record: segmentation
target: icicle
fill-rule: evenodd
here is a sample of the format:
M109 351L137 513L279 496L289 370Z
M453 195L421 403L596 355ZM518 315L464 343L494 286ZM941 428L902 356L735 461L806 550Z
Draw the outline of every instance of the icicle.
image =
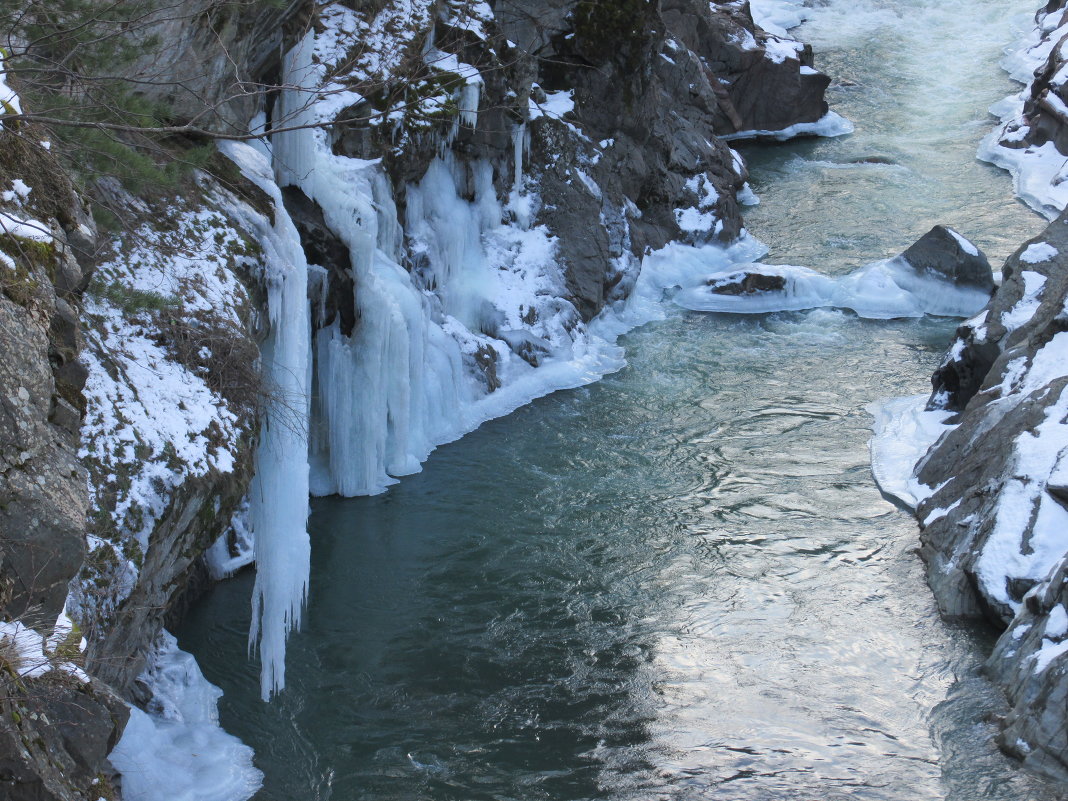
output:
M481 79L475 80L469 79L460 90L459 109L460 120L464 125L473 129L477 127L482 85Z
M512 215L519 227L524 230L529 230L532 222L533 211L531 198L523 193L524 184L523 167L527 138L527 123L520 123L513 131L512 137L513 145L513 187L510 193L507 209Z
M518 193L522 190L523 176L523 165L525 149L526 129L526 123L520 123L514 130L512 135L513 149L513 191Z
M285 210L280 193L264 155L245 144L222 142L219 148L242 169L242 173L273 199L276 208L273 228L266 218L259 218L259 239L264 251L267 269L268 303L271 332L261 351L269 398L263 421L250 496L249 521L255 536L256 579L252 602L253 608L249 650L259 647L261 662L261 695L265 701L285 686L285 641L291 629L299 628L309 580L310 546L307 530L309 483L308 458L310 311L307 295L307 265L297 230Z

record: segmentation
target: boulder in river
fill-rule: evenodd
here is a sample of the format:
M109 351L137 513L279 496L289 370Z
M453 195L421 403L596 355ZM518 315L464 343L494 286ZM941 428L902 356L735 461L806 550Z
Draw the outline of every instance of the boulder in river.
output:
M933 274L959 286L974 287L993 294L995 287L991 267L987 258L976 246L952 229L938 224L901 255L913 268L922 273Z
M767 292L784 292L788 283L784 275L770 274L753 271L738 271L725 276L717 276L709 279L707 285L709 291L716 294L736 296L741 295L750 295Z

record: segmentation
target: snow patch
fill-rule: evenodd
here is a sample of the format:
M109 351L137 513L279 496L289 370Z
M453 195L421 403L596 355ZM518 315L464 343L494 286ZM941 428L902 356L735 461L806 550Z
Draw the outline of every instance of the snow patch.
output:
M917 464L940 438L955 427L946 423L953 413L942 411L927 411L925 407L927 399L926 394L891 399L867 405L866 409L874 418L872 438L869 442L873 476L882 491L898 499L913 509L937 490L918 481L914 474ZM929 523L938 518L930 516Z
M1052 261L1059 254L1058 250L1046 242L1040 242L1029 245L1020 256L1020 260L1029 264L1035 264Z

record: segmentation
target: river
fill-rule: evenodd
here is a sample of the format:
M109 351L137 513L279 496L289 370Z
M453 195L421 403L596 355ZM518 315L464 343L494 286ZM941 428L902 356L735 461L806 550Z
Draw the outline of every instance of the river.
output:
M625 799L952 799L958 801L1043 799L1048 791L999 754L992 741L1000 696L977 674L992 635L939 619L917 555L917 524L875 488L868 463L869 402L923 390L957 323L945 318L874 322L834 309L744 317L676 311L624 337L630 366L594 385L545 397L433 453L423 470L378 497L314 501L312 591L304 630L289 641L286 690L269 705L259 701L258 667L246 655L251 575L216 585L177 634L223 691L222 724L255 748L269 801ZM1030 4L997 0L829 0L796 34L816 46L817 66L836 78L828 99L858 127L851 137L742 148L762 202L747 213L747 225L772 251L768 259L840 274L902 250L935 223L948 223L976 241L996 263L1045 224L1012 197L1009 176L974 159L975 145L993 124L984 109L1013 88L995 63Z

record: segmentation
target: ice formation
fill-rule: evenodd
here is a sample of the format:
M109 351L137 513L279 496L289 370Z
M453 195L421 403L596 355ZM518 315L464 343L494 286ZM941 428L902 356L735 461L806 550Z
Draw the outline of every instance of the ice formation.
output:
M303 605L307 595L310 547L307 531L309 476L307 456L310 394L310 311L307 294L308 267L297 231L285 209L268 160L253 147L237 143L222 143L221 150L241 168L242 173L272 198L275 206L274 225L259 215L247 215L264 252L271 333L261 348L263 367L269 397L260 435L253 482L249 492L248 520L255 537L256 582L253 594L253 615L249 648L259 648L261 660L261 694L265 701L284 686L285 642L290 630L300 626Z
M801 136L811 136L832 137L841 136L853 133L855 129L853 123L835 112L829 110L826 115L814 122L808 123L798 123L779 130L746 130L720 136L723 140L728 141L761 138L783 141Z
M983 290L957 286L933 276L919 273L901 257L872 263L846 276L828 276L807 268L787 265L737 264L697 274L698 283L680 284L681 289L674 297L674 302L685 308L698 311L739 313L763 313L828 307L850 309L860 317L872 319L893 319L932 315L967 317L981 309L990 298ZM781 281L783 289L739 294L724 294L713 291L714 283L741 279L746 275L758 275ZM717 267L718 257L707 249L693 254L689 258L713 258L710 267Z
M764 248L747 236L728 248L670 249L648 257L630 297L587 326L569 299L554 236L533 221L540 203L536 185L522 176L527 124L515 126L512 190L507 200L496 197L493 164L452 158L449 131L425 134L442 137L442 146L422 178L406 187L403 219L399 218L392 185L380 160L365 160L336 154L329 132L320 126L365 100L351 86L382 84L399 68L398 54L409 51L415 32L426 28L433 10L428 0L406 0L367 18L338 3L324 7L319 30L309 32L282 59L285 87L270 115L277 129L267 142L223 148L280 205L278 187L295 187L320 208L327 225L348 249L356 292L352 300L358 325L348 332L338 320L312 332L303 281L314 304L326 304L327 265L303 264L298 237L281 209L273 229L258 237L268 253L278 254L271 291L272 338L264 352L269 374L286 401L269 413L248 520L254 539L258 574L253 641L259 634L264 698L284 685L284 635L298 622L307 584L306 494L354 496L382 492L400 477L416 472L433 449L544 394L589 383L625 364L615 337L632 326L663 316L663 291L682 284L690 288L712 269L759 258ZM439 48L432 36L421 52L427 67L461 77L458 89L433 88L414 102L427 113L457 103L453 128L477 126L483 79L476 67ZM573 92L560 88L529 104L529 119L564 127L593 146L568 116L574 108ZM698 180L693 189L699 205L678 211L680 224L692 231L715 231L714 196ZM485 2L452 5L457 26L478 37L493 13ZM372 125L390 124L398 147L406 145L405 109L397 107L370 121ZM782 134L847 132L849 124L832 114L817 123ZM773 16L788 21L804 13L780 1ZM601 189L577 167L574 175L595 198ZM785 42L772 56L796 57L796 45ZM219 573L233 568L225 553L215 553ZM267 117L261 113L251 122L254 130L264 130ZM637 264L626 263L624 273L635 275Z
M148 714L134 706L122 737L108 758L122 776L122 794L125 801L244 801L255 793L262 784L262 774L252 764L253 750L219 727L217 703L223 693L204 678L193 656L180 650L174 637L164 630L150 655L148 666L140 678L153 692Z
M919 482L914 475L914 467L939 438L954 427L945 421L953 416L949 411L926 411L927 394L892 399L868 405L865 409L874 417L873 436L869 443L873 475L881 490L912 508L934 493L935 489Z

